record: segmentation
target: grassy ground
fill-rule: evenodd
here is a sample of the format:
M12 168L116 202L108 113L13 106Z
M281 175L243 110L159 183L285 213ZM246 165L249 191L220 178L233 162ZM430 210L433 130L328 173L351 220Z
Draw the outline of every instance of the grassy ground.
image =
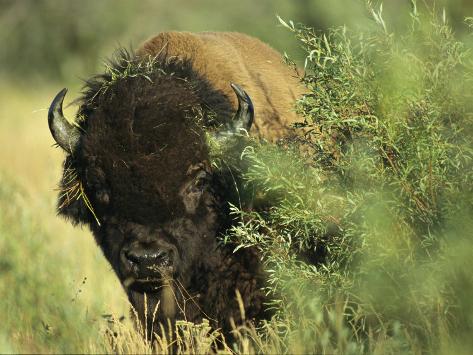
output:
M3 257L0 263L0 312L2 316L0 327L0 352L69 352L102 350L102 339L96 337L100 328L107 323L102 314L128 315L125 297L118 282L87 231L73 227L55 216L56 183L59 178L63 152L51 147L53 143L46 122L46 108L51 97L57 89L45 86L27 90L3 82L0 91L4 104L0 109L0 138L2 145L0 156L0 248Z

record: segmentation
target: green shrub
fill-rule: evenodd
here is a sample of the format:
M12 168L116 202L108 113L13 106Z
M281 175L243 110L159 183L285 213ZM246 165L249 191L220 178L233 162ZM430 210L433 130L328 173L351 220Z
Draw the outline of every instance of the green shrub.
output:
M235 206L232 212L241 220L225 239L238 244L237 248L254 246L259 249L269 275L267 290L277 311L275 318L261 329L262 337L269 337L269 329L281 336L284 351L295 352L433 352L466 351L473 345L469 336L473 330L473 277L466 267L473 256L473 203L472 134L473 130L472 59L469 49L456 39L445 20L432 15L422 16L413 6L412 23L403 33L390 33L382 17L382 9L370 8L376 27L362 32L339 27L324 34L280 20L297 38L307 54L302 80L308 91L297 103L297 109L305 121L297 126L301 135L284 142L278 147L253 142L242 154L239 168L245 183L261 193L258 199L271 199L270 207L255 212Z

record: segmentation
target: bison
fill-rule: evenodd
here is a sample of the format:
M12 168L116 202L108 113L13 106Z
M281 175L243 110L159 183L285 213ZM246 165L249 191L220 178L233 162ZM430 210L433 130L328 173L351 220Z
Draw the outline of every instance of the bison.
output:
M140 319L151 329L159 323L184 319L195 323L207 317L213 326L229 330L230 320L241 321L237 294L245 309L247 319L257 320L267 316L264 306L264 274L257 251L247 248L233 252L235 246L225 245L219 237L234 223L229 213L229 203L236 203L235 185L221 171L211 164L208 134L223 144L247 131L251 135L273 142L289 134L297 117L292 108L295 100L301 92L299 81L277 52L257 39L238 33L206 33L166 32L149 39L135 51L120 51L104 73L86 81L79 103L76 124L69 123L63 116L62 107L66 89L60 91L49 106L48 121L52 136L66 154L58 201L58 213L76 224L87 225L121 283Z

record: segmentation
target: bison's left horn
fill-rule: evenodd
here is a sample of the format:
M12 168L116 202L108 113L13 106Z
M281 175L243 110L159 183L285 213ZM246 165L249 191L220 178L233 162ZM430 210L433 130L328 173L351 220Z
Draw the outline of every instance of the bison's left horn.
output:
M64 116L62 107L64 98L67 92L67 88L65 88L59 92L53 100L48 111L48 123L52 135L57 144L67 152L71 154L73 153L74 149L79 141L80 135L79 129L68 122Z
M238 99L238 109L232 122L231 123L231 129L234 134L243 133L242 130L249 132L254 118L254 108L251 100L248 94L239 86L237 84L231 83L231 86L235 93Z

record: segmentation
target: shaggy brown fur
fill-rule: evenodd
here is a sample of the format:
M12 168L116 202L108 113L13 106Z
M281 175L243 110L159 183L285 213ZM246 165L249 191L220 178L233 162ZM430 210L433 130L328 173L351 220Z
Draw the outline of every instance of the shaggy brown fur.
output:
M218 130L221 123L230 120L236 109L237 103L228 83L237 82L250 94L256 109L255 127L249 132L272 141L288 133L288 124L296 119L292 110L293 101L300 91L298 84L275 51L257 40L238 33L163 33L149 40L133 56L123 52L112 65L112 70L87 82L78 115L83 130L78 145L65 162L65 171L61 185L67 191L72 170L83 188L90 206L81 199L71 199L63 193L59 199L59 212L74 222L88 224L97 242L117 274L142 321L148 320L148 330L153 326L153 311L158 307L156 322L179 319L199 321L204 317L209 318L214 326L230 330L230 318L240 321L240 311L235 292L241 293L248 319L258 320L265 316L263 290L264 276L256 251L249 249L232 252L233 247L222 245L217 238L232 224L228 211L228 202L235 203L233 185L227 183L221 172L211 168L205 130ZM154 275L161 281L143 285L127 257L128 251L137 246L147 251L166 250L171 269L158 268ZM146 60L150 54L153 58L153 72L126 74L130 67Z

